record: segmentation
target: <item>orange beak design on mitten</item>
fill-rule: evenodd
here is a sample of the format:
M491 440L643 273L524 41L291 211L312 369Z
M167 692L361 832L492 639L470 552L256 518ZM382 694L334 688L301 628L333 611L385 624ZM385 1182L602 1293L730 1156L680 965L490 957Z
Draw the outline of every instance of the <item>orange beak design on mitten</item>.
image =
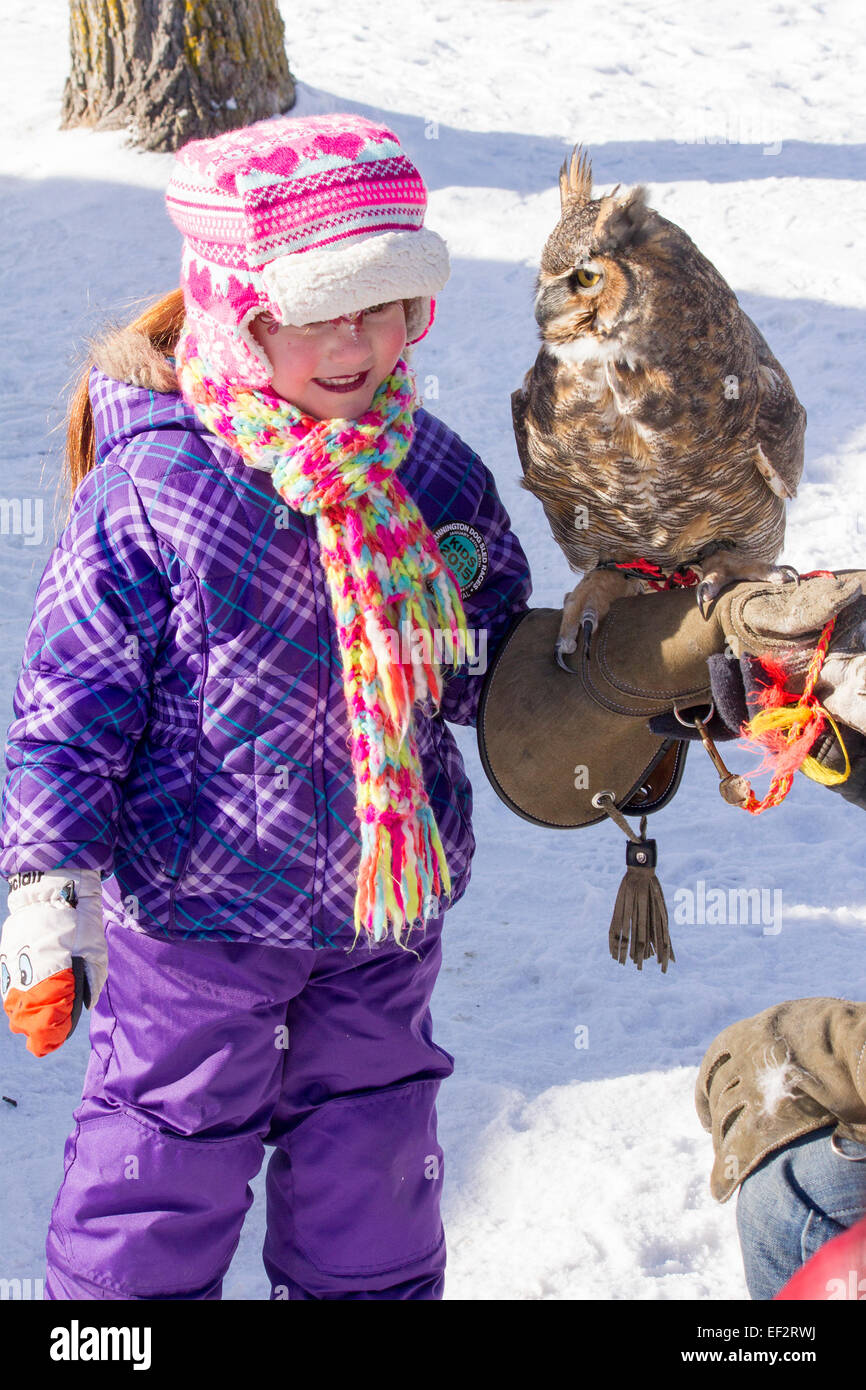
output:
M75 973L71 967L28 989L10 988L4 999L4 1008L9 1018L11 1032L27 1034L27 1048L37 1056L44 1056L57 1048L73 1031L82 1002L80 992L76 1001Z
M12 1032L25 1034L28 1050L40 1058L57 1049L75 1029L83 1006L91 1007L101 990L107 971L106 949L102 922L100 874L92 869L21 873L12 878L9 900L10 917L4 925L0 945L0 992Z

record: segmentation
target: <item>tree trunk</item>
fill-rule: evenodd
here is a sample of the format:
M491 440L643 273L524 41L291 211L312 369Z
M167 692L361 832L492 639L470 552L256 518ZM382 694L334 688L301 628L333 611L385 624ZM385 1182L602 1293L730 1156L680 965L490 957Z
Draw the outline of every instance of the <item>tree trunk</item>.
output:
M129 128L133 143L151 151L173 151L188 140L209 136L284 112L295 103L295 88L286 57L284 27L275 0L70 0L71 71L63 95L62 127L84 125L104 129Z

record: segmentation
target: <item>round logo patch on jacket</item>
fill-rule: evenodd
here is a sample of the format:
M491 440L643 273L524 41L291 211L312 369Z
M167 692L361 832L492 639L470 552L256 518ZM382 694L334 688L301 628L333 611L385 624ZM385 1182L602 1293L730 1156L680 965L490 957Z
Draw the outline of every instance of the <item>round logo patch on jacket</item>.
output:
M488 569L488 550L482 534L473 526L466 522L448 522L432 531L443 559L458 581L462 599L477 590L485 579Z

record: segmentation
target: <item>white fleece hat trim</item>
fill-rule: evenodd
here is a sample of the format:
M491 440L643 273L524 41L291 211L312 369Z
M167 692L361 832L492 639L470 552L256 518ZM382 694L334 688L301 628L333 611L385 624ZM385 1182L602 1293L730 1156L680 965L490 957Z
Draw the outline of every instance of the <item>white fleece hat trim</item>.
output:
M276 258L262 268L262 278L269 297L278 310L282 324L298 326L356 312L369 306L399 299L419 300L407 318L407 337L410 342L424 333L430 321L429 299L439 293L449 278L450 266L446 243L438 234L424 227L413 231L392 231L352 237Z

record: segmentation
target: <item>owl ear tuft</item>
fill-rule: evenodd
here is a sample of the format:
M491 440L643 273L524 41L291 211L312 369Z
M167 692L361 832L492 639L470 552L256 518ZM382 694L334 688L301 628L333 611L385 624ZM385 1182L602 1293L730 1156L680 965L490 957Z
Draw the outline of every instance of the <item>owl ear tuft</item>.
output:
M589 154L580 146L575 146L569 159L563 162L559 175L559 184L562 210L569 204L581 204L590 200L592 185L592 168Z
M612 203L609 213L603 222L604 242L608 249L621 249L640 243L653 211L646 205L646 189L642 186L637 186L629 191L624 197ZM612 200L613 195L604 201Z

